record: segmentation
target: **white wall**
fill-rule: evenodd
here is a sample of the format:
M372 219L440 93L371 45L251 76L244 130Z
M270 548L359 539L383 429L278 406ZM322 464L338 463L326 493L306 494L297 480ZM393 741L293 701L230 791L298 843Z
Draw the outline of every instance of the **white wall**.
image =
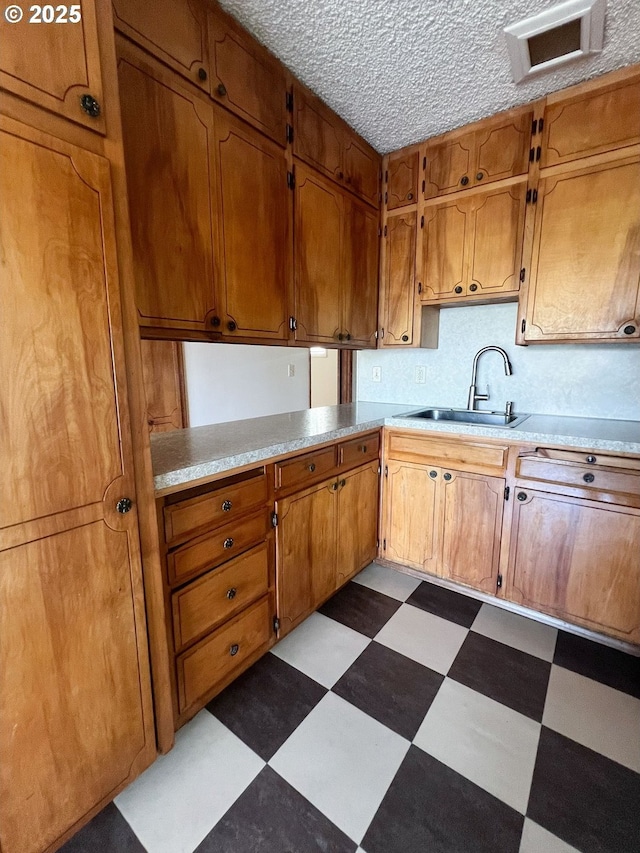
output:
M495 352L481 356L478 374L478 391L484 393L486 384L490 385L490 400L479 404L479 408L503 409L507 400L514 400L514 411L551 414L640 420L640 344L584 344L515 346L516 303L500 304L446 308L440 311L440 341L438 350L415 349L367 351L358 352L356 372L356 400L365 401L434 405L466 408L474 354L482 347L491 344L499 345L507 351L513 367L513 376L505 377L502 359ZM426 384L415 384L415 368L423 365L426 370ZM381 368L381 382L372 382L372 369L375 365Z
M184 343L185 382L188 402L189 422L190 427L300 410L309 408L310 391L309 384L309 351L303 348L204 343ZM289 377L289 365L293 365L294 376Z
M320 347L310 349L311 391L311 406L315 407L336 405L339 399L338 378L338 350L325 349Z

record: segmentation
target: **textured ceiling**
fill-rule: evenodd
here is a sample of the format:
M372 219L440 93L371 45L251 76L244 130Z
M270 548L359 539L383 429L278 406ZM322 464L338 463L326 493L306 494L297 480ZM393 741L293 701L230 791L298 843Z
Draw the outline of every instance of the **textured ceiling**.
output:
M640 61L640 0L607 0L604 52L516 85L512 80L503 27L556 4L547 0L219 0L222 5L382 154L388 152L602 73Z

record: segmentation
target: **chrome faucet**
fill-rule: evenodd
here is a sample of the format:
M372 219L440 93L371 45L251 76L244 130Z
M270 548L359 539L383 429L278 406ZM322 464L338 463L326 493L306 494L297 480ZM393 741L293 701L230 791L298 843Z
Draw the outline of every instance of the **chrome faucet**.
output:
M483 348L478 351L475 356L473 362L471 385L469 389L467 408L470 411L475 410L477 401L487 401L489 398L489 394L478 394L476 388L477 368L479 359L482 354L489 351L495 351L501 354L504 361L505 375L512 375L512 368L506 352L500 347L491 345ZM511 404L507 404L510 413Z

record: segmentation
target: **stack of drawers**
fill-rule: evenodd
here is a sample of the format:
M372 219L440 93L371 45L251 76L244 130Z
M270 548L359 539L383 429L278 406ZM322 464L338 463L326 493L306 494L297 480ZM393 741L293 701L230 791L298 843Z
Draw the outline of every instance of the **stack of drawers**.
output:
M273 641L274 595L273 539L267 481L264 467L163 499L160 509L165 548L167 613L171 614L169 639L174 657L176 719L178 726L263 653Z

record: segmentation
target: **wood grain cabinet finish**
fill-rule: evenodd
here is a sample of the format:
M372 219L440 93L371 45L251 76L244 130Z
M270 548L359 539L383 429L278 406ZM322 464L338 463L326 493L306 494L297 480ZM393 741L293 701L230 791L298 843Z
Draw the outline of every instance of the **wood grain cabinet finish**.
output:
M141 347L144 389L146 398L147 420L150 432L166 432L187 427L188 421L184 388L184 377L181 344L171 341L144 340L140 342Z
M386 156L384 168L384 202L387 212L405 206L415 204L418 198L418 183L420 156L418 149L407 153L402 151Z
M442 507L437 498L438 492L436 478L428 476L430 469L424 465L389 459L385 469L385 479L383 495L383 556L391 561L433 574L439 574L441 514Z
M417 216L415 211L387 217L381 242L380 310L380 336L379 343L380 347L407 346L414 344L415 286Z
M210 87L207 23L207 14L205 5L194 0L154 0L153 4L145 0L112 0L115 28L188 80L209 93ZM145 111L141 103L140 108Z
M0 451L4 465L0 497L0 719L0 845L3 850L36 853L55 844L72 827L150 764L156 755L125 369L110 162L77 146L5 117L0 119L0 197L3 201L1 248L4 264L1 285L4 322L0 341L3 399Z
M109 107L104 101L96 7L96 0L82 0L80 12L82 19L75 24L67 11L71 6L46 6L54 12L54 22L47 23L40 13L40 23L31 23L35 8L25 3L21 21L17 23L8 22L3 13L0 17L0 40L2 47L0 54L0 87L49 111L101 133L106 131L105 117Z
M344 145L344 181L347 188L375 207L379 205L380 157L375 150L363 140L347 130Z
M341 331L344 341L351 345L366 348L375 348L376 342L378 304L379 217L378 213L366 205L351 197L345 195L344 202L343 251L342 312Z

